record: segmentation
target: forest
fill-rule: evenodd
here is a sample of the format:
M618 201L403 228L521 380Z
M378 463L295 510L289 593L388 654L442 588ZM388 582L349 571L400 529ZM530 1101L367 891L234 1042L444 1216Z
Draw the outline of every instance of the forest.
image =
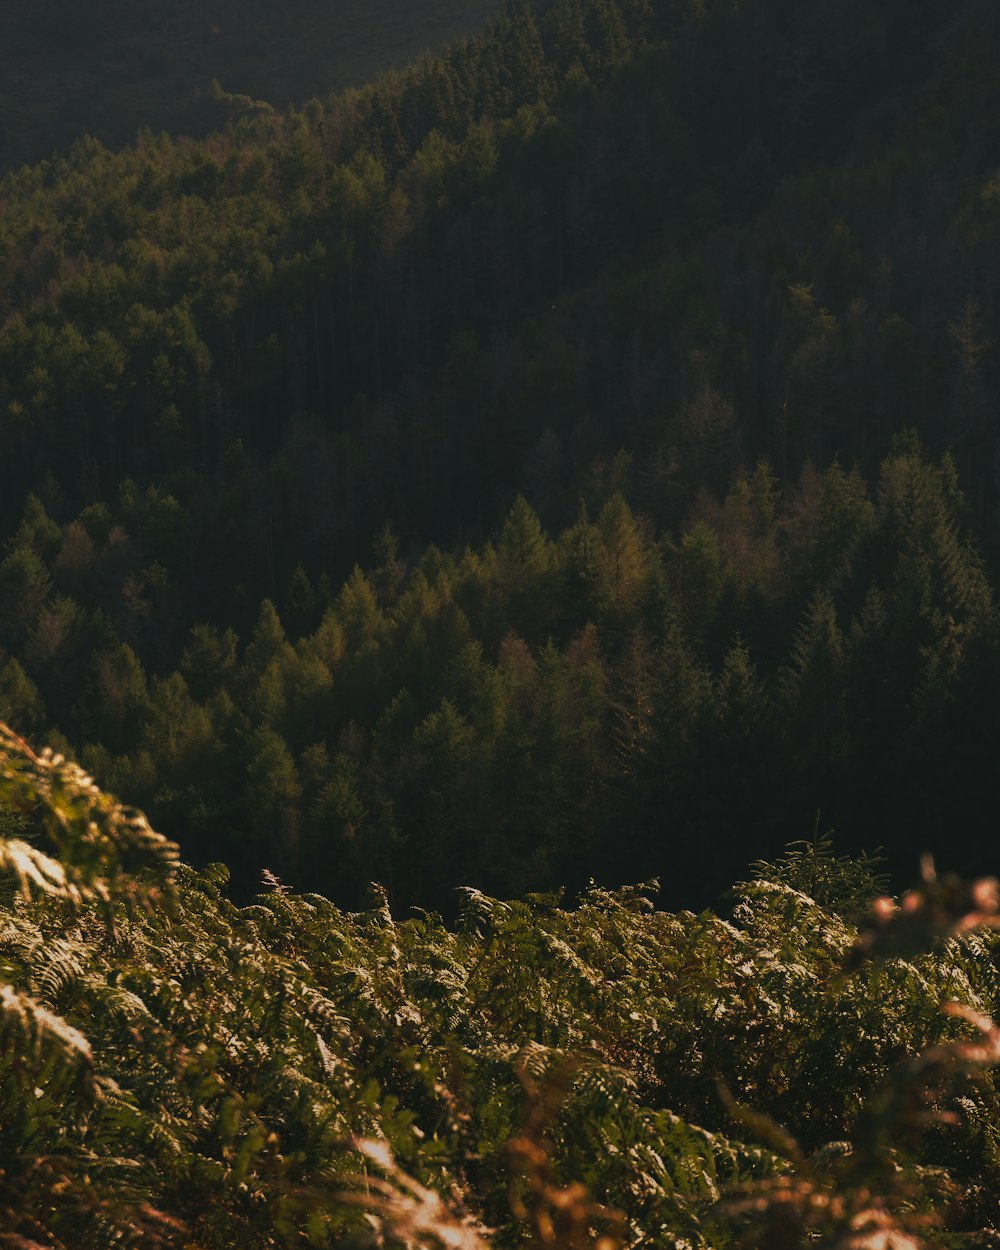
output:
M151 4L146 51L138 11L100 3L49 39L68 7L54 0L35 15L0 12L38 77L11 77L0 166L0 1244L14 1250L315 1245L557 1250L983 1249L997 1244L997 903L993 770L1000 745L1000 75L1000 7L984 0L514 0L502 7L428 4L425 23L368 29L349 4L200 8ZM219 26L219 75L194 49L208 18Z
M846 850L888 848L892 871L909 880L921 850L952 849L955 820L968 830L956 869L985 872L996 730L997 404L997 13L989 4L679 3L556 0L508 7L484 33L362 87L284 110L213 84L205 97L216 127L201 139L144 132L116 152L85 138L51 161L10 171L0 183L0 532L0 712L19 730L76 755L95 776L175 835L193 863L225 859L244 898L266 867L354 906L375 877L396 904L444 907L463 883L502 894L663 876L672 905L708 904L759 854L776 855L788 840L833 828Z
M35 0L29 5L7 1L0 6L0 168L7 169L49 158L87 134L116 149L132 141L141 127L202 136L212 130L213 110L206 104L213 79L267 102L276 109L350 86L360 86L378 74L442 49L449 40L478 33L502 6L501 0L291 0L279 5L267 0L174 0L171 4L122 0Z

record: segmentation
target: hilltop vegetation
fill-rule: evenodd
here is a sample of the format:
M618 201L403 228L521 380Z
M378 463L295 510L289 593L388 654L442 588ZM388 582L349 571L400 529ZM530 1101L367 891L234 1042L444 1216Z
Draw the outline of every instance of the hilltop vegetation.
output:
M449 40L477 33L501 6L491 0L295 0L175 0L129 4L118 0L92 0L84 5L62 0L43 0L28 6L12 3L0 4L0 80L3 84L0 170L51 157L87 134L114 148L133 141L140 128L204 135L216 119L207 93L213 79L237 94L248 95L278 109L365 82L389 69L441 48Z
M199 863L224 854L245 889L265 863L352 906L373 874L398 901L440 905L459 881L506 892L667 871L675 900L711 898L754 853L771 853L820 818L868 847L888 840L903 872L960 818L978 871L997 705L995 571L997 366L997 8L972 2L687 4L646 0L543 0L513 5L480 36L362 89L280 113L244 95L212 91L219 129L198 142L147 135L120 153L90 141L0 183L0 526L7 539L0 574L1 711L77 754L128 799L146 804Z

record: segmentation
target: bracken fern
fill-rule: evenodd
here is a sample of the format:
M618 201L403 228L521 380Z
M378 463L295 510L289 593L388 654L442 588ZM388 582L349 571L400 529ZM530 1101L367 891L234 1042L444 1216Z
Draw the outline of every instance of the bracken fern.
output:
M103 795L80 770L0 729L0 793L25 819L0 852L16 886L0 914L0 1245L15 1247L185 1246L190 1250L348 1244L564 1250L823 1246L854 1250L910 1250L920 1244L987 1245L1000 1213L1000 1106L991 1068L1000 1056L995 885L939 879L927 864L921 885L898 903L885 897L870 864L836 859L824 844L797 851L736 888L731 918L655 910L656 882L617 891L592 886L572 909L550 896L503 902L466 889L454 929L429 912L399 921L376 886L368 910L347 914L317 894L296 895L269 873L252 905L238 908L226 898L224 868L193 872L142 818Z

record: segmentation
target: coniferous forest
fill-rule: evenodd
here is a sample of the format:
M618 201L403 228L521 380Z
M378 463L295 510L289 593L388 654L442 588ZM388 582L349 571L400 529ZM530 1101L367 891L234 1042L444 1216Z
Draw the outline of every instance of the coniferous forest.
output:
M890 1250L998 1245L997 983L995 789L1000 721L1000 7L985 0L517 0L371 18L310 4L221 6L209 52L197 41L201 10L84 12L53 1L32 17L0 13L18 69L0 103L0 582L0 890L0 1244L21 1250L108 1246L386 1246Z

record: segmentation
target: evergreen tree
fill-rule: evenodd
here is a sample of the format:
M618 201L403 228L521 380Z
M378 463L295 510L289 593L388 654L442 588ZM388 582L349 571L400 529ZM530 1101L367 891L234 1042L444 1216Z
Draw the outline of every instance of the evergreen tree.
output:
M552 598L554 587L551 543L534 511L520 494L515 501L501 530L497 545L497 577L498 613L506 628L522 632L531 638L539 638L552 621Z
M783 675L782 722L785 728L787 748L796 765L796 782L801 791L815 795L814 807L837 794L843 779L843 768L849 740L845 690L846 662L844 638L839 626L834 601L827 591L816 592L796 635L790 661Z
M601 570L603 574L602 605L609 620L620 629L634 619L644 590L647 567L647 551L639 528L621 493L616 493L606 503L597 521L597 529L601 544Z

